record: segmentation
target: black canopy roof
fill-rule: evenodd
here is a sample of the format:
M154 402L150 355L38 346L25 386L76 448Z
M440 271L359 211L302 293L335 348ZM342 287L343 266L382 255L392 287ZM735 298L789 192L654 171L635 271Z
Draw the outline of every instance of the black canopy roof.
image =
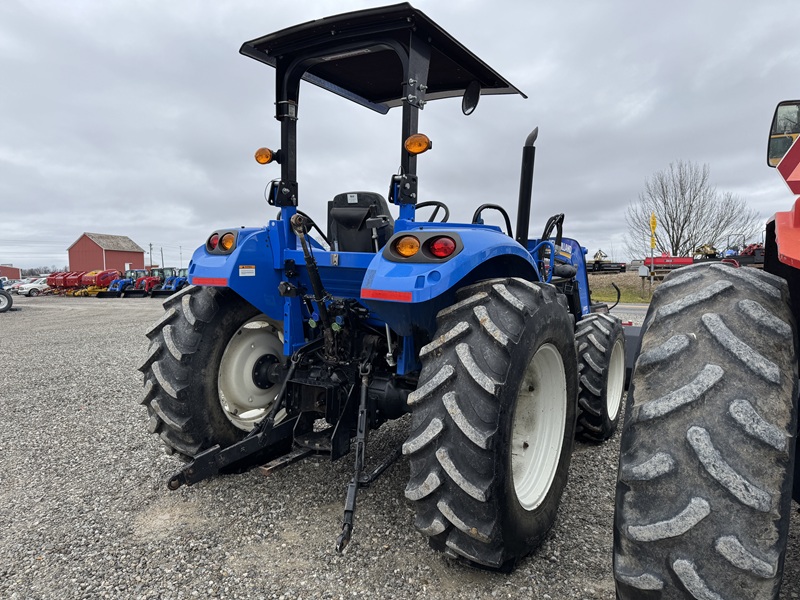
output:
M310 66L303 75L303 79L379 112L383 113L403 103L405 76L403 63L394 48L403 47L405 55L411 52L412 37L416 37L415 47L422 43L430 46L430 59L424 100L462 96L469 82L476 80L481 84L481 94L524 94L424 14L407 3L395 5L346 13L297 25L244 43L239 52L274 67L306 60Z

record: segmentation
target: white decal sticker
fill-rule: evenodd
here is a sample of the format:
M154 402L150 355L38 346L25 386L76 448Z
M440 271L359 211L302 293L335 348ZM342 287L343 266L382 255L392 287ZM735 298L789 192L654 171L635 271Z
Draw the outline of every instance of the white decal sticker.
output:
M255 265L239 265L239 277L248 277L256 275L256 269Z

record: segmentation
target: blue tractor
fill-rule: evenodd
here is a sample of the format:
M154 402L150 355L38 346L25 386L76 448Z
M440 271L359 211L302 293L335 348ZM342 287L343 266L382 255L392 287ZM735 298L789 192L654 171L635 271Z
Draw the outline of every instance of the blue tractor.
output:
M328 454L332 461L353 453L354 473L347 490L338 551L351 540L358 488L369 485L402 454L411 464L405 495L416 510L416 527L435 549L487 568L508 569L539 545L552 525L567 478L574 437L602 442L616 429L625 379L625 341L622 326L604 304L591 303L584 258L585 248L562 234L563 214L550 217L540 238L528 239L536 128L524 142L516 230L501 205L477 203L471 223L448 223L449 208L440 201L422 201L416 160L432 144L417 128L421 109L429 101L461 96L463 113L471 114L481 95L522 93L420 11L405 3L343 14L294 26L244 43L240 52L276 69L276 117L281 127L280 150L259 149L257 162L280 164L280 176L268 186L268 202L281 212L264 227L218 228L194 254L189 267L190 286L164 301L166 313L149 331L150 353L142 367L150 428L171 450L189 461L168 480L170 489L255 465L275 468L311 454ZM387 197L372 191L350 191L333 196L322 227L298 209L297 134L299 89L304 80L382 114L397 106L403 112L399 170L389 177ZM369 431L411 412L407 441L369 470L364 462ZM487 210L501 214L505 227L482 224Z
M188 278L188 268L180 268L175 271L173 275L168 276L165 280L163 284L158 284L153 287L150 293L150 297L162 297L169 296L189 285Z
M130 269L125 271L121 278L113 280L107 289L98 293L95 297L102 298L118 298L123 296L123 293L128 293L134 290L137 281L147 276L149 271L143 269Z

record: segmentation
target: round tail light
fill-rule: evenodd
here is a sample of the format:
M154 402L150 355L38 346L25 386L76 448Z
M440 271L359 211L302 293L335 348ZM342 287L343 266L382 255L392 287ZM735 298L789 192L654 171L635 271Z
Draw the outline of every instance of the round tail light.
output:
M419 251L420 245L419 241L416 237L408 235L400 238L394 243L394 250L401 256L407 258L413 256Z
M219 242L220 249L226 252L230 251L234 247L235 238L234 234L229 232L224 234L221 238Z
M210 248L208 249L214 250L217 248L219 241L219 235L217 234L213 234L209 239L206 245Z
M436 258L446 258L453 254L456 248L456 244L452 238L444 236L431 239L428 245L429 252Z

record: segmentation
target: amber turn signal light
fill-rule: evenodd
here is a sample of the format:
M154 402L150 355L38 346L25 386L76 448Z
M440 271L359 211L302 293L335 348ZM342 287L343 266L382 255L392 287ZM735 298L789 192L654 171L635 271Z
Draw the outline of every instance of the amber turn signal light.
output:
M432 148L432 141L424 134L418 133L410 136L404 141L404 147L409 154L416 155L420 154Z
M401 256L407 258L413 256L419 252L420 246L420 242L416 237L408 235L400 238L394 242L394 250Z
M267 164L273 161L275 156L272 150L268 148L263 147L258 149L255 153L255 160L260 164Z
M235 237L232 233L228 232L223 235L220 239L219 244L220 249L225 252L229 251L234 247Z

